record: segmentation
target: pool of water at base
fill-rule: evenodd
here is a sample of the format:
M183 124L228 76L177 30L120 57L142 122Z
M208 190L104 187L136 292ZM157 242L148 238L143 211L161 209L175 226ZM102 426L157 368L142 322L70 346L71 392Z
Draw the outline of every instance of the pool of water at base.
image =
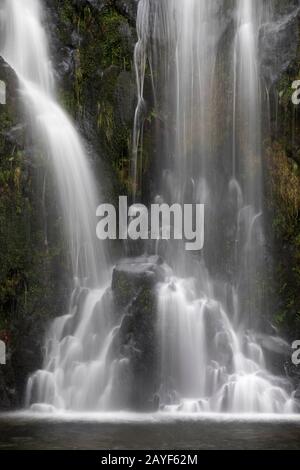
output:
M141 449L146 450L191 449L195 450L240 449L282 449L291 450L300 449L300 416L294 416L215 415L133 414L53 414L49 415L21 412L0 415L0 450L46 450L67 449L120 450L124 449L133 450Z

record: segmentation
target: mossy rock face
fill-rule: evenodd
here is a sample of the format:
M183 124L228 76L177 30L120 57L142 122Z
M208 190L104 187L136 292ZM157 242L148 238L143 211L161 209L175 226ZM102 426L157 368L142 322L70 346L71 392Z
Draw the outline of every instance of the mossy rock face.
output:
M95 171L99 176L104 197L111 200L113 194L125 194L133 188L130 173L132 153L132 133L134 114L137 99L136 92L135 74L133 64L133 53L136 40L135 21L136 1L118 1L113 0L93 1L50 0L46 2L48 7L48 17L51 21L51 48L59 85L59 93L62 104L74 118L79 126L83 136L93 147L92 157Z
M274 273L270 283L270 297L273 301L272 308L274 321L283 333L292 340L299 336L300 330L300 302L299 298L300 280L300 240L299 236L300 226L300 156L300 106L295 106L292 101L292 95L294 91L292 87L293 82L300 79L300 15L288 16L291 22L290 34L293 38L291 49L293 56L292 60L287 64L275 83L270 89L271 131L271 142L267 144L265 166L266 206L268 213L268 231L274 236L270 248L273 261L272 268ZM290 15L290 7L285 11Z
M137 12L137 8L139 0L114 0L114 3L117 9L123 14L128 17L131 22L134 23L135 21L136 16Z
M285 147L281 144L274 142L267 152L267 170L268 174L267 185L267 201L269 213L269 229L274 235L273 239L274 279L274 290L270 293L272 299L277 298L274 308L274 320L281 330L290 336L293 341L300 331L300 301L299 297L300 281L300 273L299 269L300 261L300 211L300 174L298 166L293 159L289 158Z

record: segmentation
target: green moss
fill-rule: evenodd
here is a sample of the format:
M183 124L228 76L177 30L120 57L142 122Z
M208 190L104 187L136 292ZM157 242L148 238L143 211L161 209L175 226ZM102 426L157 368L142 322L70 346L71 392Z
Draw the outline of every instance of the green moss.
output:
M271 212L272 230L274 234L275 256L275 264L276 268L275 277L275 290L274 295L278 296L280 305L274 313L274 321L282 328L293 332L300 330L300 301L299 297L300 281L300 174L298 165L291 159L287 155L283 145L277 142L273 142L267 153L268 171L268 204Z
M78 104L73 90L61 89L60 88L59 95L59 101L61 105L68 113L74 117L77 107Z
M124 27L128 27L128 23L123 17L113 10L111 9L104 14L101 19L101 25L102 33L106 40L101 42L101 47L102 63L105 68L112 64L120 67L126 70L130 70L132 58L132 51L128 50L128 46L120 34L120 28Z
M41 215L42 209L38 201L40 200L33 179L33 175L29 174L24 154L19 151L5 157L2 155L0 167L0 240L1 254L0 277L0 313L1 325L5 324L8 328L21 316L26 315L51 316L56 310L53 298L56 294L53 288L55 283L53 277L53 262L57 256L63 258L63 254L57 246L46 246Z
M132 71L133 46L135 30L129 24L128 19L117 12L112 3L108 1L105 7L99 10L89 5L75 7L72 2L56 0L61 25L58 30L65 45L69 43L74 30L80 38L79 44L73 53L75 70L73 79L71 84L63 87L60 94L60 101L67 111L77 120L85 120L86 109L93 120L92 124L97 135L98 140L101 144L101 153L107 156L110 165L117 177L117 184L120 190L125 192L132 191L132 185L130 177L130 171L132 123L126 124L122 123L118 117L118 104L116 96L116 88L121 71Z

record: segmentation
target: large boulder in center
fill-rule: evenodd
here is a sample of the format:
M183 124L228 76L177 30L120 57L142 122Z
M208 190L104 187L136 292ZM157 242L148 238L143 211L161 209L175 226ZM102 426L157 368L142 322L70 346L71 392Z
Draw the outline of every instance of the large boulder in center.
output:
M162 259L157 256L145 257L123 259L118 263L113 272L112 289L114 297L116 313L120 320L120 326L116 340L117 354L119 360L125 360L129 366L129 373L131 384L129 388L128 408L138 411L147 411L154 410L156 405L155 394L158 382L157 373L157 353L156 340L157 306L156 285L164 279L164 269Z
M162 259L158 256L142 256L135 258L126 258L120 261L115 267L113 272L112 287L117 304L124 307L134 300L141 290L148 289L152 290L157 283L164 281L164 271Z

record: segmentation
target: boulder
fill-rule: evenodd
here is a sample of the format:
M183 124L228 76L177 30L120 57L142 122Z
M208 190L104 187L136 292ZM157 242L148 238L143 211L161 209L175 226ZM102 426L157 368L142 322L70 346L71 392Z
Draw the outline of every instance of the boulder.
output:
M128 389L130 393L128 405L131 409L138 411L154 410L157 405L155 401L155 393L158 381L157 374L156 319L157 310L156 297L156 285L164 279L164 267L161 258L157 256L143 257L123 259L115 268L113 272L112 291L114 296L116 309L122 318L116 341L118 349L117 357L121 360L126 359L131 379L131 385Z
M155 284L164 280L165 273L162 259L158 256L142 257L144 256L136 258L127 258L120 261L114 268L112 282L112 289L114 293L117 304L125 307L134 299L135 299L141 290L154 288Z

